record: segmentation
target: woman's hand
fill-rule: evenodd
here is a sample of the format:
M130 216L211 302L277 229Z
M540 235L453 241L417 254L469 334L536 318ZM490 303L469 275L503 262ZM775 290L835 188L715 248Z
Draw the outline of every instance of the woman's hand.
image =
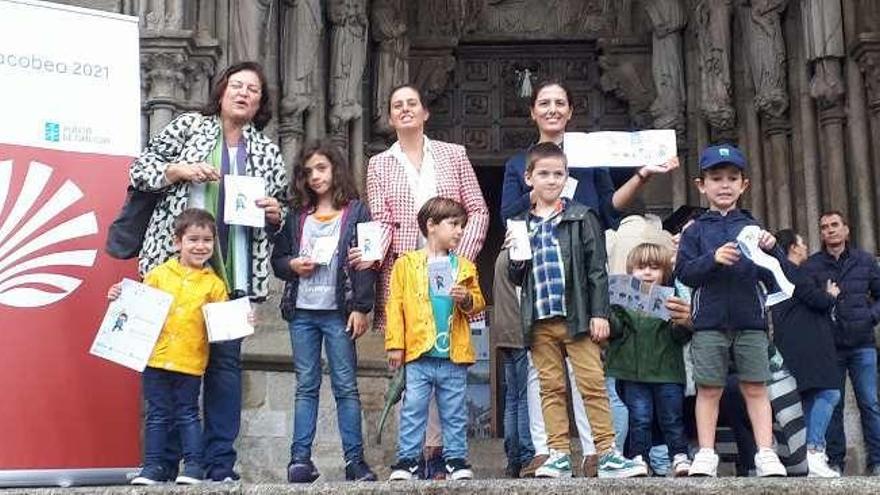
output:
M289 263L290 268L301 278L307 278L311 276L315 270L316 264L313 260L307 257L301 256L296 258L291 259Z
M403 363L404 352L401 348L396 350L391 350L387 351L387 358L388 366L391 371L397 370Z
M274 225L279 225L281 222L281 206L277 199L272 197L264 197L256 200L256 206L260 208L264 209L265 219L267 223Z
M646 165L640 168L636 173L645 178L648 178L653 175L668 173L676 169L680 166L678 157L674 156L662 164L658 164Z
M349 316L347 324L346 331L351 332L350 339L355 340L365 333L367 329L367 315L358 311L352 311Z
M353 247L349 249L349 250L347 259L350 267L358 271L363 271L374 267L378 261L362 261L362 250L358 247Z
M178 163L171 163L165 171L166 180L171 184L182 182L202 183L212 181L217 181L221 178L219 172L211 165L205 162L191 163Z
M108 300L115 301L121 294L122 282L118 282L110 287L108 290L107 296Z

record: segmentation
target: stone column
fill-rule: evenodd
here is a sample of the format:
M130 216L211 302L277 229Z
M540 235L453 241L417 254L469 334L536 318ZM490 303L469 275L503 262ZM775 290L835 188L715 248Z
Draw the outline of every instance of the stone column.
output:
M860 69L864 75L865 86L867 90L867 105L870 117L871 141L874 145L872 165L873 173L873 189L874 193L873 200L875 208L875 227L880 233L880 191L880 152L880 33L861 33L858 38L858 42L854 47L852 53L853 58L857 61ZM870 177L864 177L865 180L870 180Z
M849 174L853 179L856 216L851 220L857 226L856 235L858 246L872 253L878 253L877 234L872 193L877 184L872 188L870 161L869 127L863 77L858 66L853 60L848 60L846 64L847 105L849 140L851 151L849 155ZM852 0L844 0L845 18L848 24L854 24L856 6ZM855 26L848 26L848 31L853 32Z
M800 125L802 136L802 158L804 193L804 197L796 202L796 207L806 209L806 223L803 227L799 227L807 242L811 253L820 248L820 238L818 223L821 206L819 159L816 107L809 91L809 78L806 68L806 62L803 50L796 50L794 64L802 69L794 71L798 76L799 93L795 97L800 109Z
M843 129L846 121L846 114L842 104L820 109L819 118L822 145L821 149L824 168L822 172L824 186L828 200L825 209L834 209L840 211L848 217L848 198L845 153L845 138Z
M371 10L371 31L373 40L378 44L375 54L376 66L376 83L373 106L373 133L387 138L393 134L388 122L387 102L392 88L409 82L409 64L407 60L410 44L407 34L407 3L403 0L373 0Z

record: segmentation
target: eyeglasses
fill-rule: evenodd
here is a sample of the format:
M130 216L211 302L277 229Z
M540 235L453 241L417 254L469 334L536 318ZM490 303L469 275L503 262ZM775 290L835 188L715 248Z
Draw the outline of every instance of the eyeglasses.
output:
M262 92L260 86L251 84L246 86L243 82L229 80L227 87L234 91L239 91L245 88L250 95L259 96Z

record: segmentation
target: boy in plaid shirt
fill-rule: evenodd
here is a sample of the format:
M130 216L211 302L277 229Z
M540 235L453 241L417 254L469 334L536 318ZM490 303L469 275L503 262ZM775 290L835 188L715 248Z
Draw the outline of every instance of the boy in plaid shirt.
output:
M521 311L524 334L540 379L542 411L546 426L550 456L536 472L536 477L571 477L572 471L568 413L566 405L565 354L575 370L576 384L582 395L599 457L598 477L613 478L647 475L645 466L624 458L614 446L614 436L599 343L609 337L609 307L604 236L596 212L582 204L560 197L568 176L566 156L557 145L546 141L535 146L528 153L525 180L532 189L532 208L511 219L527 222L533 259L526 261L510 261L510 279L521 288Z

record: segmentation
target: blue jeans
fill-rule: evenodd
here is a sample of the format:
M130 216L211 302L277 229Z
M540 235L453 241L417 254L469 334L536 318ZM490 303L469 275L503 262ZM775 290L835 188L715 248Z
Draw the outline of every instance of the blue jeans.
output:
M151 367L147 367L142 374L143 393L146 403L144 438L144 468L162 467L167 468L164 464L169 441L169 431L174 427L178 435L187 469L201 473L203 466L202 433L199 415L199 405L198 401L201 383L201 377Z
M528 383L528 358L526 349L507 349L503 351L504 363L505 396L504 411L504 447L509 465L525 466L530 462L535 453L530 433L527 387Z
M625 451L629 425L629 412L626 406L618 394L616 378L606 376L605 381L612 417L613 426L615 433L615 440L616 448L622 452Z
M810 389L801 393L802 403L804 410L805 421L807 425L807 445L808 449L824 451L826 442L825 437L833 412L841 397L839 389Z
M427 423L429 403L432 391L436 397L441 424L444 460L457 459L467 459L468 448L467 439L467 423L468 419L466 404L467 382L467 365L456 364L447 359L428 357L422 357L406 364L406 385L400 417L398 459L418 459L421 454Z
M837 348L839 373L843 376L848 371L859 410L867 456L867 466L871 467L880 464L880 403L878 403L877 374L877 351L874 347L852 348ZM826 435L827 445L826 452L832 465L844 466L846 447L842 418L844 401L844 390L840 389L841 399L835 408Z
M652 429L655 412L668 449L668 453L670 460L675 454L687 454L687 440L684 433L683 410L684 387L680 384L670 383L650 383L627 381L623 383L624 400L629 410L629 448L631 456L640 455L646 460L650 458L649 452L652 447Z
M363 453L361 405L357 384L357 360L355 343L346 331L347 321L343 312L338 310L309 310L297 309L289 326L293 351L293 361L297 380L291 452L291 460L299 461L310 460L312 446L316 431L320 389L322 378L321 353L323 341L329 368L332 389L336 402L337 420L346 462L363 459Z
M210 343L210 356L204 379L203 403L204 409L204 437L205 463L208 474L215 471L231 473L235 464L237 455L233 445L239 433L240 427L242 390L241 345L242 339Z

